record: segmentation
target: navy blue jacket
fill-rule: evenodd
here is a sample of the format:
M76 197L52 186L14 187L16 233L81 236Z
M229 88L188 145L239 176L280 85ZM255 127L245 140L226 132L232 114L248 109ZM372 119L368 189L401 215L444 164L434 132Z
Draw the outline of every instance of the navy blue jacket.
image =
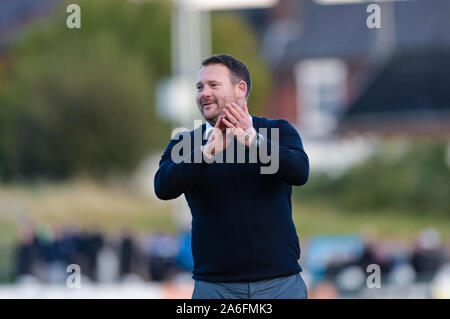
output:
M200 145L194 145L194 130L177 136L170 141L161 159L159 168L154 178L155 192L158 198L165 200L174 199L184 193L192 214L192 249L194 261L193 278L201 280L226 282L235 281L254 281L295 274L302 270L298 262L300 255L300 246L293 220L291 203L292 185L302 185L306 183L309 175L309 160L304 150L300 136L294 127L282 119L272 120L262 117L253 117L253 125L258 132L263 128L268 128L264 138L270 146L272 142L279 154L279 170L273 174L261 174L260 167L266 165L259 161L255 163L248 163L248 149L246 153L247 163L192 163L195 155L201 155ZM178 153L186 158L182 162L176 163L171 159L171 150L181 139L190 137L193 145L192 150ZM279 142L272 141L271 128L279 128ZM204 133L206 124L196 129ZM203 139L202 146L207 141Z

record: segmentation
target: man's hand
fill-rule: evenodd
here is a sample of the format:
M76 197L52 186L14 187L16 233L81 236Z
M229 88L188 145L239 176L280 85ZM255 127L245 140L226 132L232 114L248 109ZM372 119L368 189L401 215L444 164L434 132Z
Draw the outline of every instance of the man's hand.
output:
M213 129L213 131L208 140L206 144L202 147L202 151L205 156L210 159L217 154L225 150L228 146L233 137L231 130L226 130L226 125L223 123L224 115L220 115Z
M246 101L242 109L235 103L225 105L224 110L223 110L226 117L222 119L222 122L230 129L237 140L239 142L248 148L256 137L257 133L253 126L251 117L250 117L247 106Z

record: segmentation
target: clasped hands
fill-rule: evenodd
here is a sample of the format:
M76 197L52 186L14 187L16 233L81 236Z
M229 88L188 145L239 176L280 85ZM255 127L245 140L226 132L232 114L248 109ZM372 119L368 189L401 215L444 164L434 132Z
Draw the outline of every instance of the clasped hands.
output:
M223 114L220 115L206 144L202 148L202 152L209 158L211 158L215 155L225 150L234 137L240 143L248 148L256 137L257 133L253 126L252 121L247 108L247 104L245 101L243 108L240 108L236 103L226 104L223 109Z

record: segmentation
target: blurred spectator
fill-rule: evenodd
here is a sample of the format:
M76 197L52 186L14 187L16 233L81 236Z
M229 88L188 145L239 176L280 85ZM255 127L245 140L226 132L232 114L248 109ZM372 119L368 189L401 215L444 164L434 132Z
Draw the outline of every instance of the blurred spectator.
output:
M179 251L177 256L176 257L176 264L182 269L186 271L191 272L193 268L193 259L191 245L191 232L189 231L185 231L180 234L178 238L179 244Z
M150 252L150 273L152 280L157 281L167 280L172 276L176 269L175 261L178 251L178 246L176 240L172 237L168 235L162 233L158 233L153 236L151 243Z
M444 254L441 245L441 240L439 232L434 229L426 229L421 232L414 248L411 258L412 265L417 274L417 280L421 282L430 281L444 261Z
M15 273L16 277L20 277L24 275L32 274L32 264L35 256L34 245L35 234L34 229L32 225L22 225L19 229L19 242L16 248L15 256L16 260L16 271Z
M103 246L103 238L102 234L96 231L92 233L85 233L85 253L88 264L88 271L86 274L94 281L98 279L96 275L98 256L99 252Z
M130 234L125 232L121 240L120 247L120 277L122 278L128 274L130 274L132 270L132 264L134 253L134 245L133 240Z

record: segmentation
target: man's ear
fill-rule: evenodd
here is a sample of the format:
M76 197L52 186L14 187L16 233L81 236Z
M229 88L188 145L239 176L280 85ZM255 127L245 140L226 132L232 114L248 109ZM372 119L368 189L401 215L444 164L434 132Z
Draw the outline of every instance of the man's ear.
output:
M241 80L235 85L236 95L240 98L244 98L246 96L247 90L247 85L245 81Z

